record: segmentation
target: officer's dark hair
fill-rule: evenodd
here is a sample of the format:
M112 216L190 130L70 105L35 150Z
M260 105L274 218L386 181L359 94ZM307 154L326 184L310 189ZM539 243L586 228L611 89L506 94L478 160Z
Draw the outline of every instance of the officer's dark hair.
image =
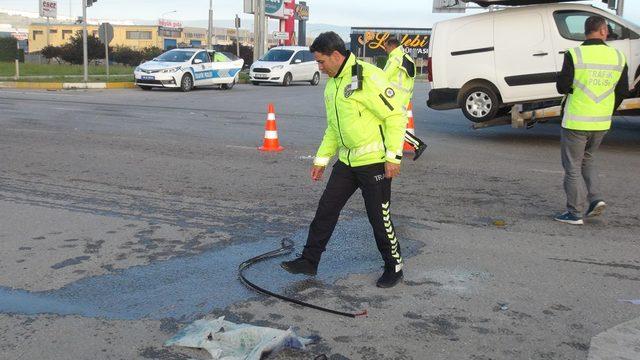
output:
M400 46L400 41L395 37L391 36L387 38L384 43L386 44L384 45L388 45L396 47Z
M589 35L590 34L598 31L602 28L600 27L606 26L606 20L601 16L593 15L595 16L590 16L585 22L585 35Z
M341 37L336 33L332 31L322 33L317 37L309 48L311 52L318 52L329 57L335 50L346 56L348 55L345 44Z

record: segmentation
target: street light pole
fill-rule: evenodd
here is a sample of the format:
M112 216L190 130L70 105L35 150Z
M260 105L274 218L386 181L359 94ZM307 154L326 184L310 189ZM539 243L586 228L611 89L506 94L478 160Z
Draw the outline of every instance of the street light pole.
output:
M88 82L88 56L87 33L87 0L82 0L83 14L83 56L84 78L84 83Z
M212 43L213 23L213 0L210 0L209 15L208 30L208 34L207 45L208 49L212 49Z

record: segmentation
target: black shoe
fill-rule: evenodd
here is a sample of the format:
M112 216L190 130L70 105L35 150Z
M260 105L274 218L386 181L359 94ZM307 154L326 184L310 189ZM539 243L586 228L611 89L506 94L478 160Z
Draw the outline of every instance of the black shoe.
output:
M595 217L601 215L604 211L607 205L604 201L600 200L596 200L591 202L586 213L586 217Z
M303 274L313 276L317 274L317 266L307 259L301 257L291 261L286 261L281 263L281 267L287 271L293 274Z
M382 288L390 288L398 284L402 280L403 276L403 270L395 271L395 267L389 267L385 266L385 269L381 277L377 281L376 286Z
M420 141L418 145L414 149L414 154L413 161L416 161L422 154L426 149L427 148L427 144L421 141Z

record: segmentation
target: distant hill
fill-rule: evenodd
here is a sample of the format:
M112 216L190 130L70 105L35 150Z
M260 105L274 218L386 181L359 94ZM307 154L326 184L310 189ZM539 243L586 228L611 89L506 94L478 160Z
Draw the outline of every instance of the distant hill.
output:
M0 9L0 24L8 24L15 28L27 28L31 23L38 22L45 22L46 18L39 18L38 14L12 11ZM339 34L345 41L349 41L350 27L323 24L307 23L307 37L315 37L322 32L333 31ZM155 25L157 21L153 20L130 19L132 20L119 20L115 21L105 20L115 24ZM208 24L208 20L201 20L183 21L183 26L194 27L207 28ZM219 20L214 22L215 26L221 28L233 28L234 24L232 20ZM252 30L253 28L253 20L243 19L242 28ZM271 21L269 31L277 31L278 27L276 21ZM76 19L61 18L56 21L52 20L51 23L60 22L68 22ZM89 22L93 22L91 18Z

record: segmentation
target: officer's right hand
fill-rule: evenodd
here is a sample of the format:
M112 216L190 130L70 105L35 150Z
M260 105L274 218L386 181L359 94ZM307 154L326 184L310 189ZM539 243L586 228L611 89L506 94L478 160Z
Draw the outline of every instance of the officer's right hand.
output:
M324 166L313 165L311 171L311 177L313 181L317 181L321 180L324 172L325 168Z

